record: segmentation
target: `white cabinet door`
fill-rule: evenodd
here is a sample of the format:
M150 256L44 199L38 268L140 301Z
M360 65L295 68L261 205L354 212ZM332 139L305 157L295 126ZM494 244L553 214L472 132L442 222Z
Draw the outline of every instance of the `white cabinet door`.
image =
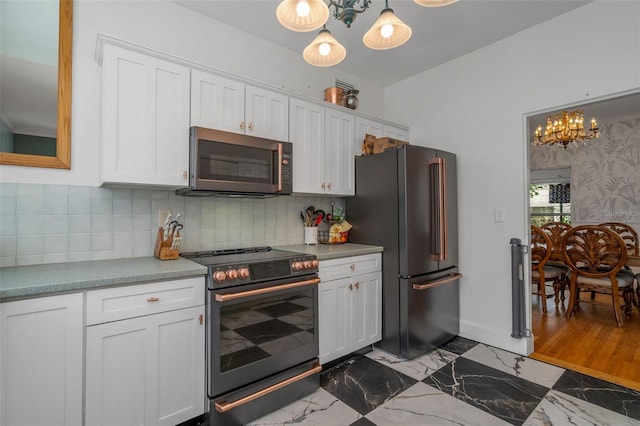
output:
M384 125L382 131L382 137L389 137L400 140L408 142L408 131L401 128L388 125Z
M362 152L362 146L364 142L366 134L374 135L377 138L382 137L383 131L383 124L366 118L360 117L355 117L355 129L354 152L355 155L360 156Z
M325 153L324 146L325 137L324 114L324 107L308 102L292 98L290 105L290 140L293 146L293 193L324 193L324 157Z
M10 426L27 425L31 426L68 425L82 425L83 294L72 294L0 303L0 424Z
M364 347L382 339L381 330L381 321L382 305L381 298L382 294L381 283L382 277L380 272L369 273L352 277L354 302L353 303L353 332L352 341L356 349Z
M245 84L213 74L193 69L191 73L191 125L196 126L221 130L237 133L244 133L245 125Z
M177 187L184 186L188 181L189 90L190 71L187 67L112 45L105 45L103 52L103 66L102 175L103 182Z
M205 337L203 320L204 306L189 308L86 327L86 425L175 425L204 413Z
M352 292L349 287L351 284L349 277L336 280L319 283L319 362L323 364L351 352L351 331Z
M245 131L248 135L287 142L289 139L289 97L284 95L248 85L245 88L245 114L246 126Z
M325 112L325 194L349 196L355 194L355 174L354 151L355 117L350 114L332 109L326 107Z

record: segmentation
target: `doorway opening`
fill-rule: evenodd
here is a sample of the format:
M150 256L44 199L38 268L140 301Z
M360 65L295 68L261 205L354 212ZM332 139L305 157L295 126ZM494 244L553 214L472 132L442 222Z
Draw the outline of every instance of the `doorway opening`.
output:
M557 114L558 110L541 113L527 118L530 197L529 202L529 223L538 225L553 221L569 222L572 226L617 221L626 223L640 231L640 92L583 105L565 107L583 109L586 117L596 116L602 130L601 137L581 146L568 148L534 147L529 144L536 127L549 114ZM534 335L534 351L530 357L622 385L640 391L640 353L637 342L640 337L640 311L634 306L630 318L625 318L624 327L617 328L611 304L611 296L597 294L592 301L587 293L580 299L580 311L569 318L566 317L569 289L563 302L556 305L553 297L543 300L533 293L530 300L531 328ZM547 314L542 313L542 303L547 305ZM566 179L557 179L561 174L566 174ZM568 198L562 198L564 192L570 194ZM548 294L555 294L551 288Z

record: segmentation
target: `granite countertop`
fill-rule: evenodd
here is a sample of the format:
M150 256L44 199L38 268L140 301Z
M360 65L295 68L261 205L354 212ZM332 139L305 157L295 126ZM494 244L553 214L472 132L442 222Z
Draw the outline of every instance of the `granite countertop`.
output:
M134 258L49 264L0 268L0 302L11 300L50 295L59 293L78 292L89 289L117 285L133 284L151 281L185 278L206 275L207 267L182 258L172 260L162 261L153 257Z
M154 281L185 278L206 275L207 267L183 258L172 260L162 261L153 257L134 258L21 266L0 268L0 302L65 293L86 291L90 289ZM346 243L333 245L329 244L307 245L302 244L274 247L278 249L317 255L319 261L382 252L384 247Z
M383 246L378 246L347 243L343 244L326 244L308 245L302 244L283 246L273 247L276 249L299 252L316 255L319 260L324 260L369 254L378 253L383 252Z

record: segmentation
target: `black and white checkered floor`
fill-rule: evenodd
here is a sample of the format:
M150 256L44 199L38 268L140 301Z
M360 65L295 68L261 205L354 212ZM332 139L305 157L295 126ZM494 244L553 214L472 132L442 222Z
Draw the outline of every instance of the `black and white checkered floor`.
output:
M308 425L352 425L356 426L379 425L599 425L640 425L640 392L636 391L462 338L457 338L443 346L411 361L403 360L377 349L363 356L354 357L323 372L321 378L321 387L314 393L255 421L250 425L257 426L295 424Z

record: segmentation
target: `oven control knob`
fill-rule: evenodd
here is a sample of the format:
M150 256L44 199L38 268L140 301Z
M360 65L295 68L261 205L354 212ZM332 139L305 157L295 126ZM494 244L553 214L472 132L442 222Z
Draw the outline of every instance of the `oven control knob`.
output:
M226 273L223 271L215 271L213 275L213 279L214 281L219 283L223 282L226 278Z
M232 281L238 278L238 271L234 269L231 269L226 272L226 276L228 280Z
M249 269L245 267L238 269L238 277L241 279L245 279L249 277Z
M298 271L302 269L302 262L296 261L294 263L293 261L291 266L294 271Z
M312 260L312 266L313 268L317 268L319 265L319 261L317 259L313 259L315 260Z
M312 266L312 262L311 260L307 260L305 261L304 262L304 269L310 269Z

